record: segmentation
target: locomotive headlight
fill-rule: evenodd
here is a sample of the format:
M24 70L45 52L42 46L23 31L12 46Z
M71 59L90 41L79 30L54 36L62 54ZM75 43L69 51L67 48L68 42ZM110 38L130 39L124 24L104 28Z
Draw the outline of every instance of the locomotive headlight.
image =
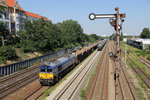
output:
M42 75L40 78L41 79L43 79Z

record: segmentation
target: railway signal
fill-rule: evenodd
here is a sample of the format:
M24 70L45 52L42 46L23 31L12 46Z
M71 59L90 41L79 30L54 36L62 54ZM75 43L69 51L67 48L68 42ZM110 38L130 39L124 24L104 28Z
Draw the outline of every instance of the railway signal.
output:
M125 13L119 14L119 8L115 8L115 10L118 12L115 14L96 14L92 13L89 15L89 19L91 20L98 19L107 19L105 18L111 19L109 21L111 25L115 28L116 32L116 57L117 57L120 50L119 47L119 32L122 28L120 24L119 26L119 18L121 21L121 25L124 21L123 17L124 19L126 15Z

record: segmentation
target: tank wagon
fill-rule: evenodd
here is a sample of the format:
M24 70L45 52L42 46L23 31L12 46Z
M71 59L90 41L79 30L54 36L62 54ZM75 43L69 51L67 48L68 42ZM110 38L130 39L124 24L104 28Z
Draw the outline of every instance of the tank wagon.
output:
M108 40L105 40L97 46L99 52L100 51L101 51L105 45L107 41Z
M61 79L61 77L62 77L67 73L72 70L75 66L77 64L86 58L90 53L97 48L97 45L101 42L97 42L93 44L88 46L89 47L85 47L81 49L83 50L78 50L74 53L70 54L67 54L67 55L54 60L54 61L45 62L44 64L40 66L39 71L39 81L41 84L42 85L51 85L55 83ZM102 42L103 44L105 43L103 42Z
M137 38L139 39L127 39L127 42L126 43L137 48L142 49L149 49L150 47L150 39L143 39Z

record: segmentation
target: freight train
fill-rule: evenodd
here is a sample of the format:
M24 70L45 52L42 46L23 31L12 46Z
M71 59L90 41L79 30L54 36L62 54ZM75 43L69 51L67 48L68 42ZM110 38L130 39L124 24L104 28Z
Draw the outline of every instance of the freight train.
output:
M46 62L42 65L40 66L39 71L39 81L41 84L42 85L52 85L54 84L61 79L62 76L67 73L74 68L75 64L77 63L76 60L78 57L75 56L75 54L68 54L68 55L61 57L55 60L50 62ZM102 49L106 43L108 41L104 40L103 42L99 44L98 49L101 50L102 50Z

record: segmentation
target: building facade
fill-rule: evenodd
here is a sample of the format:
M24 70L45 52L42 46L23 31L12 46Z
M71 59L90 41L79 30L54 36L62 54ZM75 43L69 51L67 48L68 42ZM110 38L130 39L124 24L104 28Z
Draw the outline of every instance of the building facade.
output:
M18 3L17 1L13 0L0 0L0 5L5 6L7 9L4 14L1 14L0 17L0 21L4 22L4 23L7 27L9 30L11 34L13 34L17 35L17 31L24 30L24 20L26 19L31 21L36 20L40 20L38 19L44 18L44 20L48 20L48 18L41 16L37 14L32 13L24 10Z

